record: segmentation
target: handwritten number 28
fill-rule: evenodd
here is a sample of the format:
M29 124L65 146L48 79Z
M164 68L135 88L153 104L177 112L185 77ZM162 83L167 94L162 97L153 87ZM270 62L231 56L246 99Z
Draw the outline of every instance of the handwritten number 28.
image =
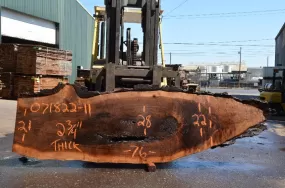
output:
M142 115L137 116L142 119L142 120L137 123L137 126L141 127L140 126L144 127L144 135L146 135L146 129L150 128L151 126L151 115L149 115L145 117Z

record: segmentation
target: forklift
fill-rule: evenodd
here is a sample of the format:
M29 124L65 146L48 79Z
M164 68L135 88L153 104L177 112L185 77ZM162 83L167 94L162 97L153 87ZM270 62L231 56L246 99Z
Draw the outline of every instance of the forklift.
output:
M147 85L156 86L169 85L166 81L170 78L174 81L172 85L176 87L181 87L179 72L170 67L166 67L165 64L158 65L158 48L162 47L160 17L162 13L160 0L105 0L105 7L95 7L95 19L94 46L93 60L90 69L77 68L77 77L83 79L85 85L89 91L109 92L124 88L133 88L137 85ZM132 36L132 28L125 28L125 23L137 23L141 24L143 36L142 47L138 38ZM100 45L99 42L99 34L100 36Z
M279 115L284 114L285 110L285 67L275 67L273 71L273 79L271 84L267 84L267 87L264 87L260 93L260 99L268 103L270 108L274 110L278 116ZM277 77L277 74L281 72L282 74L281 73L282 76L281 77Z

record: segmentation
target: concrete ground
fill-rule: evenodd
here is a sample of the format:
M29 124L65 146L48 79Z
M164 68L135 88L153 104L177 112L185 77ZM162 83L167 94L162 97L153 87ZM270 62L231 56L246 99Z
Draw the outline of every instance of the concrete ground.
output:
M216 88L201 88L202 91L208 91L214 93L222 93L226 92L230 95L234 95L232 96L245 100L251 99L255 99L259 98L260 92L256 89L250 89L238 88L232 89L222 88L224 89Z
M0 138L0 188L43 187L102 187L106 188L119 187L129 188L151 187L158 188L162 187L171 188L175 187L224 188L232 187L243 188L255 187L274 188L285 188L285 122L273 121L266 122L268 129L257 136L253 137L240 139L233 145L227 147L210 150L183 158L171 163L158 165L157 171L153 173L146 172L143 165L123 165L87 163L78 161L41 161L33 160L25 165L18 160L18 155L11 152L14 124L14 120L16 112L16 102L0 100L0 116L1 120L0 131L2 135L7 134L7 136Z
M228 88L201 88L201 90L205 91L209 91L215 93L219 93L228 92L229 95L242 95L255 96L259 96L260 92L259 93L258 89L252 89L236 88L232 89Z
M16 113L16 108L17 104L16 101L8 101L0 99L0 138L4 136L4 135L8 133L12 133L14 130L15 121Z

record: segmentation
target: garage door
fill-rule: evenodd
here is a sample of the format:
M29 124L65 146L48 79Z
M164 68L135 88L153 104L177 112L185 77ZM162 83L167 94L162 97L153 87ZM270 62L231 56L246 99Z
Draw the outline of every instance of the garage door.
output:
M24 14L6 9L2 8L1 11L1 32L2 36L17 38L34 41L51 44L57 44L56 35L56 23L52 22L35 17Z

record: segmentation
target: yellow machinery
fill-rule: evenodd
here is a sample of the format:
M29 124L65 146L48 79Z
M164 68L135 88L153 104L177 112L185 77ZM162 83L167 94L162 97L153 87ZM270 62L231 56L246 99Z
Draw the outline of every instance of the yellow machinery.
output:
M275 109L277 113L284 112L285 112L285 67L275 67L273 73L273 79L271 84L267 84L265 88L264 86L263 92L262 90L260 94L260 99L267 102L269 104L270 108ZM276 77L277 73L281 73L282 76L280 77Z
M162 31L161 16L163 12L160 8L159 0L151 0L158 5L152 10L155 7L135 8L138 4L134 5L130 3L130 7L119 5L124 1L119 1L117 5L112 8L108 5L104 7L95 6L95 12L94 16L95 20L94 37L92 57L92 61L90 69L77 68L77 81L84 82L84 84L90 91L112 91L118 88L122 88L126 87L131 88L139 84L158 86L173 86L184 89L189 87L188 91L197 92L197 86L187 82L185 86L185 80L180 75L179 65L166 65L164 58L164 48L162 38ZM141 24L144 38L142 52L139 52L139 45L138 38L131 39L131 28L127 28L126 33L126 40L124 33L124 23ZM161 64L157 61L158 47L161 52ZM119 10L111 14L114 8ZM157 12L153 15L148 11ZM145 2L147 6L146 1L140 1L141 3ZM133 1L125 1L129 3ZM127 49L125 53L125 48Z

